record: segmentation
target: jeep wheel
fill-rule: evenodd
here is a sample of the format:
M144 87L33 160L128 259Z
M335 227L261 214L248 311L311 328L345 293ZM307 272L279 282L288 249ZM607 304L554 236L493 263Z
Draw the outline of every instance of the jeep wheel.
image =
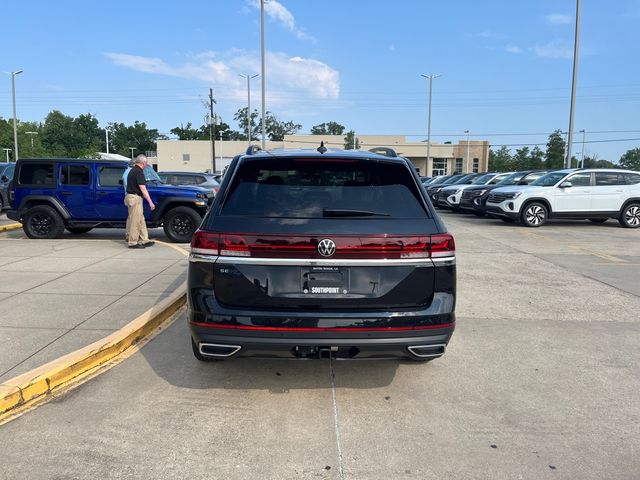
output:
M524 225L528 227L539 227L543 225L547 222L548 214L547 208L544 204L537 202L532 202L524 206L521 216L521 220Z
M64 224L62 218L54 208L46 205L40 205L29 209L24 215L23 229L27 237L34 239L52 239L60 237L64 230Z
M589 218L589 221L595 224L600 224L604 223L609 219L607 218Z
M189 243L193 234L199 226L202 220L201 216L191 208L182 206L171 209L165 216L163 222L163 228L166 235L172 242L179 243Z
M92 230L92 227L66 227L66 230L74 234L83 234L88 232Z
M640 228L640 203L630 203L624 207L621 214L619 218L619 222L623 227L628 228Z

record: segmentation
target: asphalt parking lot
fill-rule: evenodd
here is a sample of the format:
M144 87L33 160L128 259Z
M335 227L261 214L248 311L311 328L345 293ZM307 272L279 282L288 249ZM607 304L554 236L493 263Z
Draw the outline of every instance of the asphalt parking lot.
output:
M541 229L528 229L491 220L443 212L443 217L458 244L458 326L445 357L427 364L370 361L356 362L243 360L205 364L192 357L184 314L135 354L102 375L1 427L2 463L0 478L199 478L494 479L636 479L640 468L640 232L619 227L613 220L599 226L584 222L553 222Z

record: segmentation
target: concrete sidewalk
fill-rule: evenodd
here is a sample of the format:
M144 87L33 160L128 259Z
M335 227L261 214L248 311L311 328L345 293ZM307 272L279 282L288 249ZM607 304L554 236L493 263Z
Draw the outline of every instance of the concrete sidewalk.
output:
M158 242L152 247L141 250L128 250L122 238L123 231L118 229L92 231L84 235L65 234L58 240L28 240L21 230L0 233L0 383L98 340L121 328L169 295L186 280L188 245L168 245ZM149 231L152 239L166 241L160 229Z

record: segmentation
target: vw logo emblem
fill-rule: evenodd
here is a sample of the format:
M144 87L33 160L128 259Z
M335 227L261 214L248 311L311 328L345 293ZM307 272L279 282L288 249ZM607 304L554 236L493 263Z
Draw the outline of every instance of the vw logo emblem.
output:
M336 252L336 246L333 240L328 239L324 239L319 242L317 247L318 251L322 256L327 257L331 256Z

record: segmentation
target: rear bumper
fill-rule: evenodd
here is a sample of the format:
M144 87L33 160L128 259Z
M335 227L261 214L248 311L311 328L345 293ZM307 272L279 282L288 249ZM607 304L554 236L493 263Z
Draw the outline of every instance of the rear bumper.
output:
M322 332L314 333L285 331L271 332L267 335L252 332L232 331L208 327L190 323L191 336L203 356L220 359L227 358L248 357L294 359L308 359L329 358L357 360L362 359L394 359L402 358L414 360L427 360L440 357L444 354L455 327L455 323L430 330L417 330L401 332L368 332L363 328L361 332L337 333Z

